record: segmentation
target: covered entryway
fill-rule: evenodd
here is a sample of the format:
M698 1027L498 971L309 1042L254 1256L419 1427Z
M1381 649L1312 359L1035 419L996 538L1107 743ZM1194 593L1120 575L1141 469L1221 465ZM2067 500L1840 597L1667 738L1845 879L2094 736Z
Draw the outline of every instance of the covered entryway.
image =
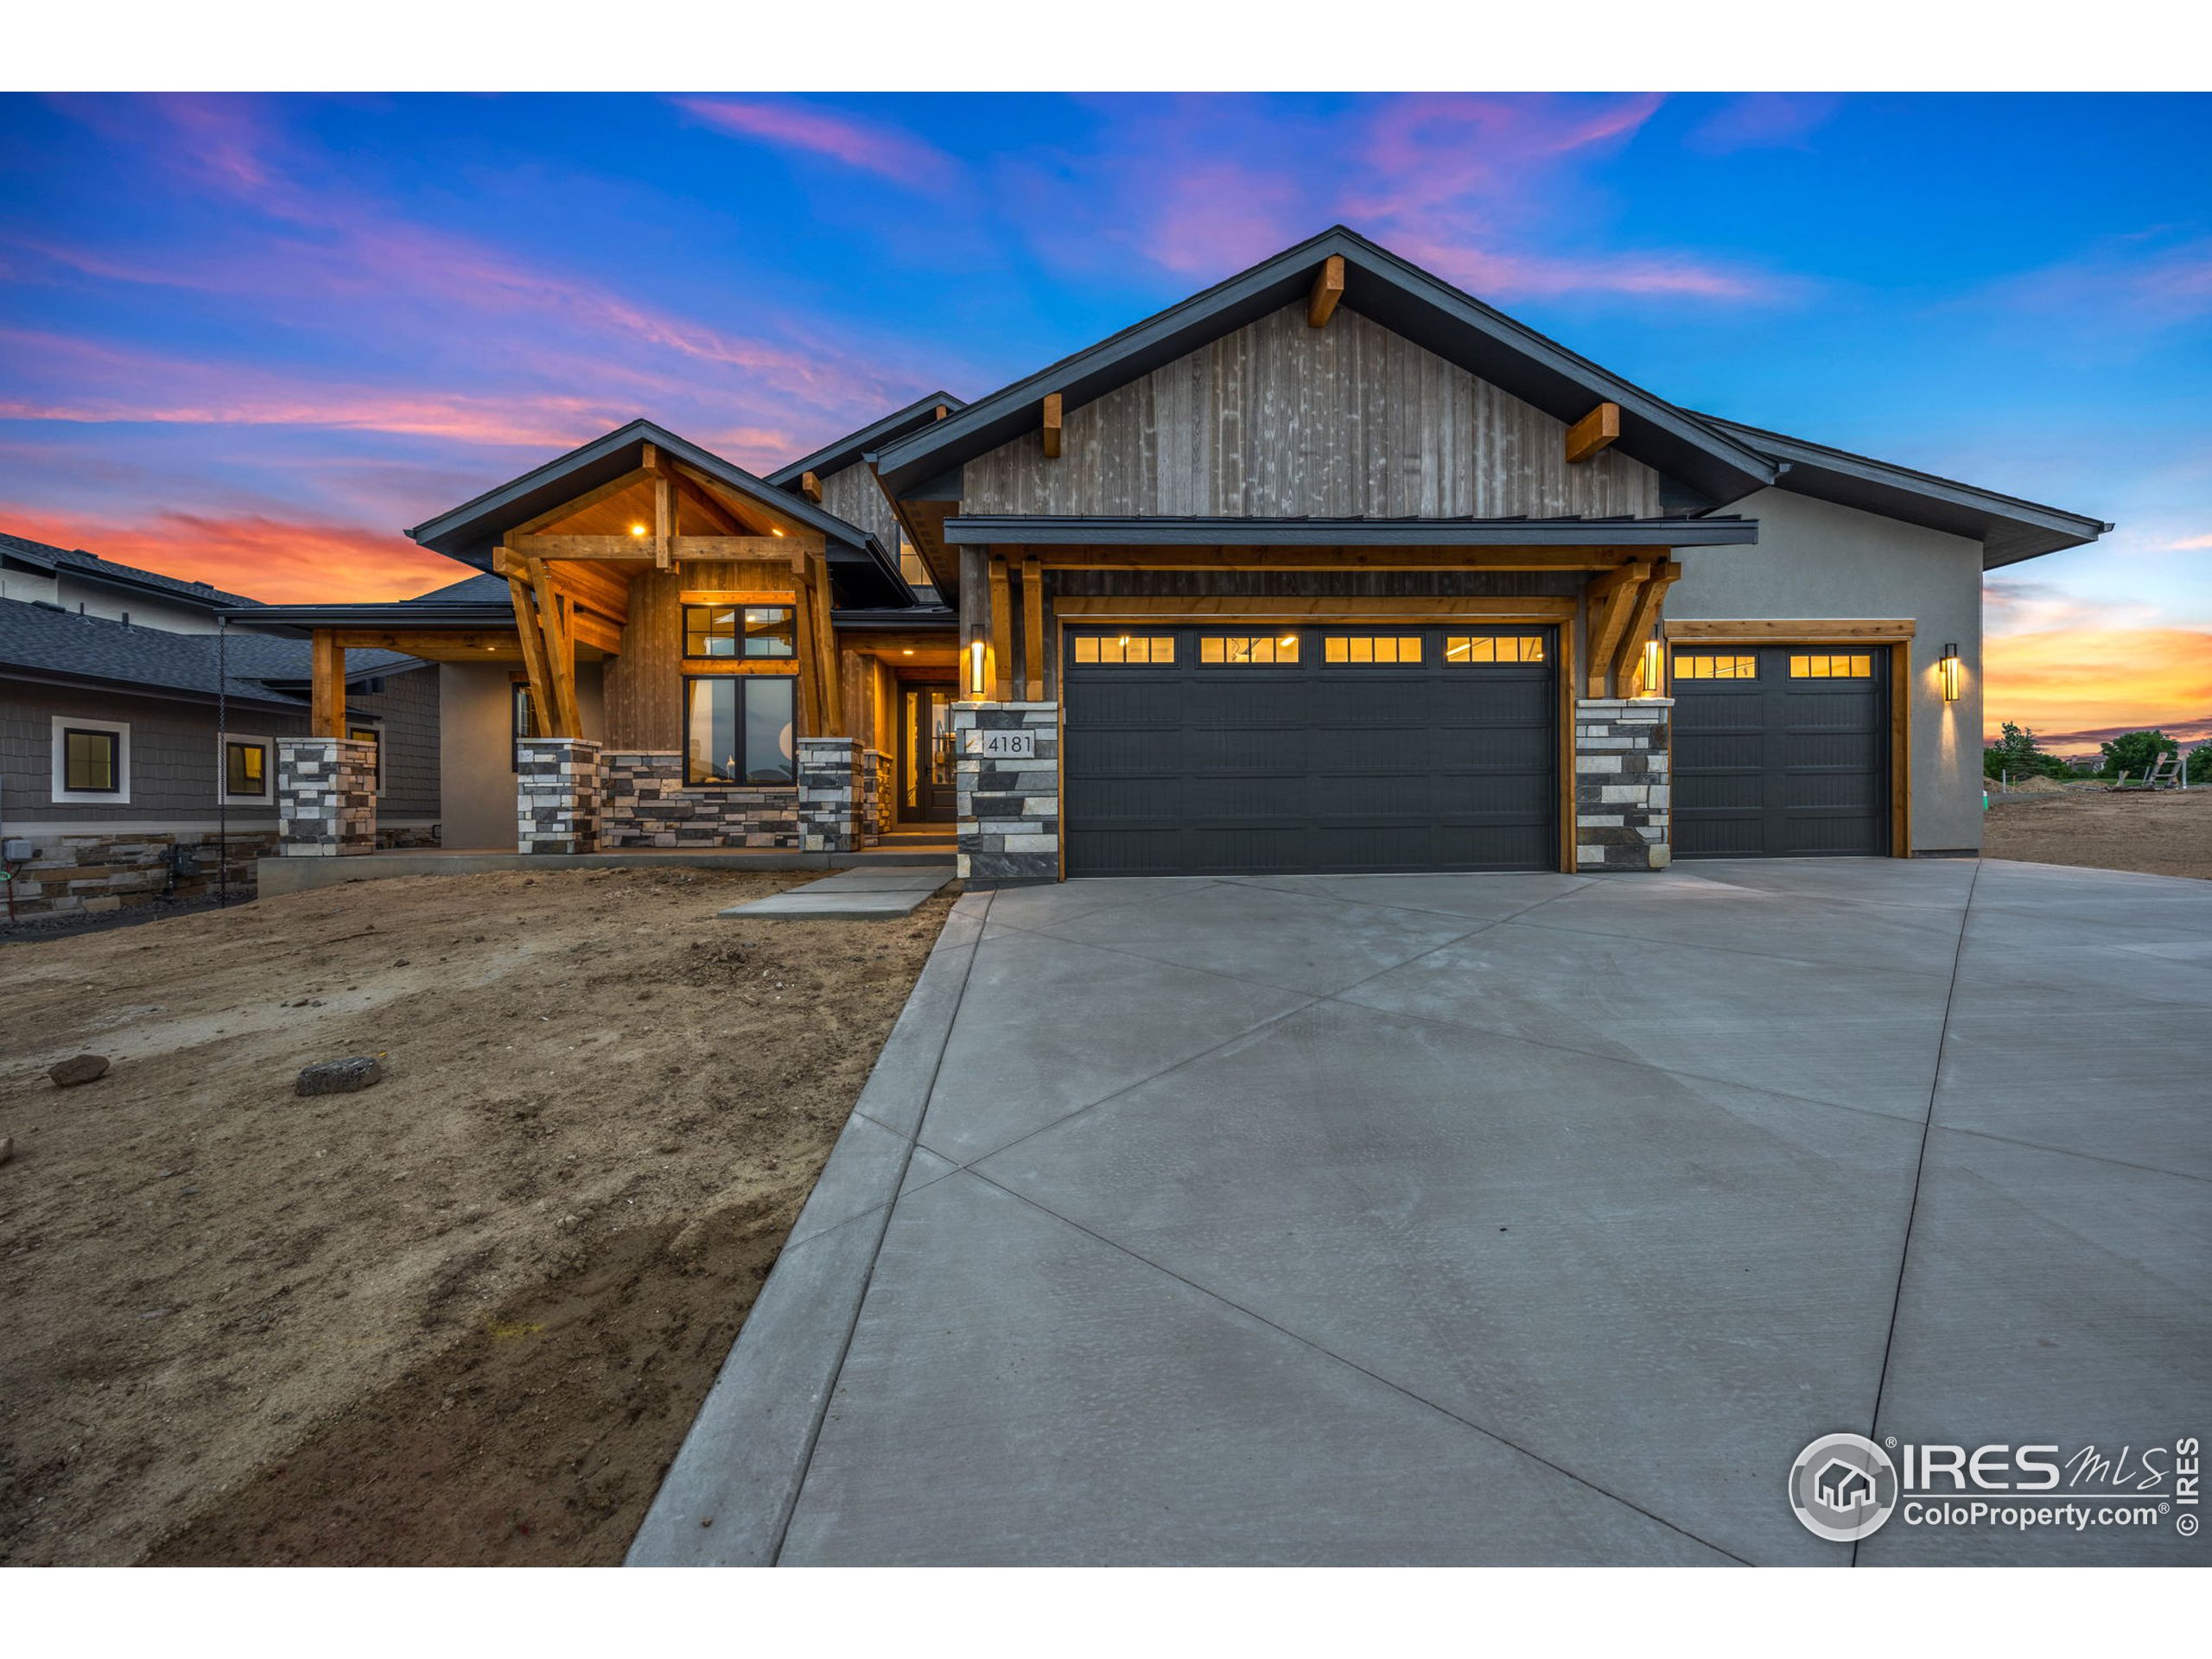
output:
M1557 630L1550 626L1388 623L1316 626L1259 620L1199 626L1148 621L1067 628L1064 639L1065 835L1067 874L1184 874L1548 869L1559 860Z
M1675 646L1674 656L1674 848L1676 857L1883 855L1892 851L1891 645L1700 642Z

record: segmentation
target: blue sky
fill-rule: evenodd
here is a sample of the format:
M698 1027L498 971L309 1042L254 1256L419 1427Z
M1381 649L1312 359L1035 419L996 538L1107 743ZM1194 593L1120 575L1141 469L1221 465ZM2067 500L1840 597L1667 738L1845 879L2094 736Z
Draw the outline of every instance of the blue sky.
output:
M638 413L764 469L937 385L974 397L1341 219L1674 401L2120 521L2100 547L2033 562L1992 585L1990 709L2054 731L2212 721L2212 99L2177 97L1614 95L1580 97L7 97L0 107L0 526L282 598L400 595L456 575L395 532Z

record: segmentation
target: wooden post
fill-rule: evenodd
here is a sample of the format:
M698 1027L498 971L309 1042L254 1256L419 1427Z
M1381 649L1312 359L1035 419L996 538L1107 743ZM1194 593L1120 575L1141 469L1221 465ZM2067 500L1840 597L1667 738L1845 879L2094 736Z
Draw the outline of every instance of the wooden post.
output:
M555 734L558 718L543 639L538 626L531 590L523 579L510 575L508 581L538 734Z
M533 557L529 561L538 620L549 673L550 689L556 715L556 725L549 734L579 739L582 735L575 686L574 643L565 626L550 572L544 560Z
M1003 555L992 554L989 568L990 681L993 700L1002 702L1010 699L1009 683L1013 671L1012 610L1007 560Z
M677 526L674 476L661 471L654 476L654 555L656 569L664 570L671 569Z
M1650 691L1638 683L1643 647L1658 617L1666 590L1681 570L1679 564L1669 562L1653 567L1650 575L1635 589L1634 602L1627 625L1616 646L1611 664L1615 696L1627 697Z
M1021 574L1024 629L1024 701L1042 701L1045 696L1043 587L1041 562L1033 555L1023 559Z
M1595 698L1611 697L1611 680L1615 653L1625 632L1637 595L1635 590L1652 569L1647 562L1632 561L1592 580L1586 586L1588 645L1587 696Z
M818 662L816 654L814 612L810 588L810 574L804 549L794 547L790 555L794 594L794 647L798 670L799 735L808 736L826 735L822 719Z
M311 733L318 737L342 737L346 735L345 653L334 630L316 629L311 637Z
M836 642L830 607L830 576L825 564L817 567L810 592L814 609L815 644L823 690L821 699L823 718L823 735L850 736L845 720L842 683L836 663Z

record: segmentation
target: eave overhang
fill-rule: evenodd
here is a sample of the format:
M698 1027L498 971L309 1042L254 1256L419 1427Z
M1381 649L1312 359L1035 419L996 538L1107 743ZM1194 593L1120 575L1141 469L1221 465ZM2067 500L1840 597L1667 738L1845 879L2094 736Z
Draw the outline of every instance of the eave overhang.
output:
M944 406L955 415L967 406L963 401L940 389L766 475L766 482L779 489L794 489L808 471L823 478L862 461L881 446L934 423L936 408Z

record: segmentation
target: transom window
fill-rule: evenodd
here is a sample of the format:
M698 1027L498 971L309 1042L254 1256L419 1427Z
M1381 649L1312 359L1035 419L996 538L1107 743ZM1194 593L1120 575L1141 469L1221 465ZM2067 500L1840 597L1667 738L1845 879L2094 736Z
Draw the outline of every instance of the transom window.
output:
M781 675L730 675L686 677L686 783L692 785L788 785L794 783L794 677Z
M72 792L101 793L119 792L121 735L113 730L67 728L63 732L63 774L65 789Z
M1446 636L1444 659L1447 665L1488 664L1540 663L1545 660L1544 639L1541 634Z
M1331 636L1325 639L1325 662L1332 664L1418 664L1423 660L1423 642L1420 635Z
M1870 654L1859 653L1838 654L1792 654L1789 659L1789 677L1797 679L1869 678L1872 677L1872 659Z
M1175 641L1173 636L1122 635L1077 635L1074 641L1074 661L1079 664L1172 664L1175 658Z
M1300 637L1294 632L1274 635L1257 636L1238 635L1203 635L1199 639L1201 664L1231 665L1295 664L1300 660Z
M712 604L683 606L684 656L690 658L787 658L796 656L794 613L789 607Z
M1677 679L1740 680L1755 679L1758 676L1757 657L1751 654L1678 653L1673 658L1673 673Z

